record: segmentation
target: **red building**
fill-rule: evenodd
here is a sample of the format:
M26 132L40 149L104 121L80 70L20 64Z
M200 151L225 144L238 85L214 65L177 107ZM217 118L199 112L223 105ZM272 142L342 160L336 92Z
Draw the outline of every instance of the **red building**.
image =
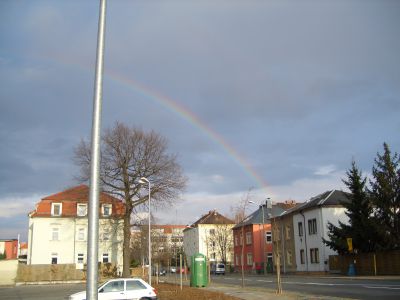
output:
M0 239L0 254L5 254L5 259L17 259L18 255L18 240L16 239Z
M270 217L279 215L289 208L286 203L273 204L266 202L264 205L260 205L258 209L247 217L233 228L234 248L234 261L235 271L241 271L243 261L243 269L247 272L259 273L268 272L272 272L273 260L273 249L271 224Z

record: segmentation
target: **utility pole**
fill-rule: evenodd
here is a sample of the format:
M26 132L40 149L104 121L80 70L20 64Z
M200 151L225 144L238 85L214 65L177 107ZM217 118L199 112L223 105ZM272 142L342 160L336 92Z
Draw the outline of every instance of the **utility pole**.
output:
M97 52L94 91L93 108L92 131L91 150L90 185L89 201L88 220L87 264L87 273L86 294L88 300L98 300L98 295L97 287L98 283L98 235L99 227L98 223L99 219L99 189L100 157L100 144L102 93L102 83L104 52L105 19L106 11L106 0L100 0L100 10L98 28Z

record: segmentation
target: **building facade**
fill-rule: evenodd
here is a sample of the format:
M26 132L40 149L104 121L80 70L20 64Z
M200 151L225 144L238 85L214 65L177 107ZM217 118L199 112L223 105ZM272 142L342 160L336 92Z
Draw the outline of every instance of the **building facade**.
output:
M284 207L282 203L272 205L272 202L267 202L261 206L254 212L247 217L233 228L234 246L234 265L235 271L241 271L243 265L243 271L256 273L272 272L273 260L273 248L272 235L271 218L276 215L280 214L284 212Z
M0 239L0 255L4 255L6 260L13 259L17 259L18 257L18 247L19 247L18 243L18 239Z
M348 218L345 214L345 209L341 203L348 201L347 193L336 190L332 190L313 197L308 201L286 212L280 216L274 219L273 227L274 237L274 257L280 257L280 267L283 272L329 272L329 256L338 254L323 243L323 239L329 240L327 226L329 222L337 226L339 221L345 224L348 224Z
M89 187L84 184L44 198L37 204L35 210L29 214L29 223L27 264L77 264L77 268L82 268L87 261L88 215L88 209ZM125 211L125 207L121 200L115 198L105 193L100 193L99 220L99 238L98 251L99 255L98 260L99 262L115 264L120 270L122 266L123 226L123 216Z
M186 225L159 225L155 224L151 226L151 237L152 257L153 265L158 264L160 268L167 268L172 265L175 266L179 258L179 254L183 254L183 231L186 227ZM131 245L132 243L132 255L135 260L141 264L148 264L148 225L142 225L140 226L135 226L132 230Z
M212 264L219 262L230 264L233 258L233 240L232 229L234 225L234 221L220 214L215 210L210 211L184 230L184 252L188 259L188 265L190 266L191 262L190 257L198 253L204 254L210 262Z

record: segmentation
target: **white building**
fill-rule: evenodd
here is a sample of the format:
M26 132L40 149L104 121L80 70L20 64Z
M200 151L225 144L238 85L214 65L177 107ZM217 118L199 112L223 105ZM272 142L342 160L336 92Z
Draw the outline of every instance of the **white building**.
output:
M325 272L329 271L329 256L338 254L323 243L323 239L329 240L327 226L329 222L337 226L339 221L345 224L348 224L348 218L345 214L345 209L341 203L349 200L344 191L333 190L324 193L312 198L308 201L292 210L288 211L293 215L294 240L297 271L304 272Z
M232 262L233 258L233 233L232 229L235 223L214 210L209 212L183 231L184 235L183 242L185 254L188 258L189 267L191 263L190 257L198 253L204 254L212 262L221 262L225 260L226 264ZM223 257L224 251L226 258Z
M77 264L77 268L82 268L87 260L88 208L89 188L84 184L44 198L37 204L35 209L29 215L28 253L27 264ZM115 263L120 271L122 267L123 231L123 218L125 207L121 200L119 200L105 193L100 193L99 222L99 238L98 261L105 263Z

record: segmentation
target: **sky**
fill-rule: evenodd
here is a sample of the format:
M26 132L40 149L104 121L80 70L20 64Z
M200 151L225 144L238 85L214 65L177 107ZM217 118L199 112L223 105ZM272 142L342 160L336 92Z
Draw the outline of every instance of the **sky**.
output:
M353 158L365 175L369 176L376 154L383 151L383 143L387 142L393 152L400 152L400 2L380 0L342 1L256 1L252 0L214 1L149 1L107 0L103 91L102 128L110 128L117 121L148 131L153 130L168 139L168 152L175 155L189 181L186 189L174 207L154 212L158 223L190 224L214 208L226 216L246 197L256 203L262 203L268 197L277 202L288 200L302 202L328 190L345 188L343 180ZM28 214L42 198L78 184L74 178L80 172L72 160L74 149L80 140L90 138L91 129L99 1L53 1L3 0L0 4L0 238L16 238L19 233L22 240L27 240ZM249 213L258 206L248 204Z

